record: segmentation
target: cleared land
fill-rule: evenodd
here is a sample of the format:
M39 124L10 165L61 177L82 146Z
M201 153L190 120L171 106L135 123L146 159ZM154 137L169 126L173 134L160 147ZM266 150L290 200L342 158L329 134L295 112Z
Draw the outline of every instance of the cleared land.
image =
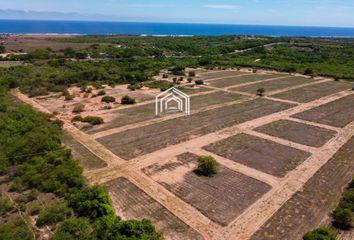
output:
M348 96L335 101L304 112L294 115L293 117L305 120L337 127L344 127L354 120L354 94Z
M210 84L211 86L220 88L229 87L237 84L241 84L255 82L257 81L270 79L274 78L283 77L287 75L279 74L261 74L263 75L255 74L250 74L252 75L247 75L243 76L241 75L237 77L232 78L228 78L216 80L211 81Z
M329 82L308 86L293 90L273 95L272 97L288 100L295 101L303 103L309 102L325 96L326 96L342 91L349 89L354 85L353 83L341 81L337 82L333 81L334 82Z
M78 160L83 167L87 170L92 170L102 168L107 166L107 165L102 159L98 157L87 149L86 147L76 140L68 133L64 131L63 132L63 141L66 146L72 150L72 154L74 158L74 159Z
M219 71L215 72L205 72L198 75L198 78L204 80L209 80L219 78L229 77L242 75L246 73L243 72L235 71Z
M160 231L162 231L166 239L171 240L187 240L192 239L201 240L204 238L177 218L166 209L145 193L125 178L119 178L105 184L109 192L113 202L113 204L118 215L126 219L150 219Z
M116 118L109 122L93 129L88 130L87 133L95 133L106 130L110 129L124 126L130 124L137 123L157 118L155 117L155 103L150 103L152 104L148 104L130 108L119 110L112 112L116 117ZM212 105L234 101L239 100L244 97L240 95L231 93L223 92L216 92L208 94L191 97L191 110L192 112Z
M264 183L221 166L218 174L211 178L196 175L193 171L197 165L197 160L198 156L190 153L177 156L177 158L163 165L156 164L144 169L144 172L167 189L182 199L196 208L202 213L212 220L224 226L227 225L244 211L249 206L268 191L270 187Z
M287 146L282 145L263 139L245 134L239 134L237 135L204 147L204 149L223 157L245 165L272 175L280 177L284 176L300 164L310 156L310 154Z
M175 144L228 127L237 124L290 108L294 105L290 104L271 101L266 99L259 99L233 105L194 114L188 117L182 117L139 128L129 130L98 139L98 141L108 148L117 155L128 160L166 147L170 145Z
M262 83L258 83L247 86L242 87L238 87L230 89L232 91L237 91L251 93L257 94L256 93L259 88L263 88L267 91L265 93L277 90L279 90L298 85L314 82L314 81L315 80L302 77L288 77L288 78L273 80L274 81L269 81Z
M352 178L354 170L354 138L353 138L343 146L340 151L309 180L305 185L302 191L297 192L260 230L252 236L251 240L268 239L301 239L304 233L320 226L324 226L329 223L332 210L334 205L338 203L344 187L346 187Z
M279 120L281 121L274 122L255 129L256 131L287 140L309 146L316 147L320 147L324 145L328 141L336 134L336 132L318 127L296 122L287 120Z

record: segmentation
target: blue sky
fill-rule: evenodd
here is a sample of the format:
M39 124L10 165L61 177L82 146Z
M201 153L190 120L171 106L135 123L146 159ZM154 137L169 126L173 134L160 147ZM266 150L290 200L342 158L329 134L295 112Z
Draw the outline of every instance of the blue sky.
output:
M163 0L68 0L0 0L0 19L16 19L20 18L25 19L36 19L97 20L132 21L163 22L219 23L242 24L285 25L324 26L333 26L354 27L354 0Z

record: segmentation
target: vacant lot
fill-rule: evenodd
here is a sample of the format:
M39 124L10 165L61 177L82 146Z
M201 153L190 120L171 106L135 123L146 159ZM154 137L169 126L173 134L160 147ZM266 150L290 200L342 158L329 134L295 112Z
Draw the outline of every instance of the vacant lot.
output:
M299 165L310 156L310 154L293 148L278 144L274 142L263 139L245 134L239 134L237 135L204 147L204 149L223 157L256 169L275 176L282 177Z
M74 159L79 161L83 168L87 170L92 170L102 168L107 166L107 164L101 159L88 150L87 148L70 136L67 132L63 131L63 141L66 146L72 150L72 154Z
M266 91L266 93L272 91L279 90L298 85L314 82L314 80L302 77L287 77L289 78L279 79L277 80L254 84L247 86L235 88L232 88L231 90L244 92L251 93L256 93L259 88L264 88Z
M272 96L278 98L279 98L287 100L295 101L303 103L309 102L317 99L323 97L342 91L349 89L352 87L353 83L348 82L344 81L337 82L333 81L334 82L327 82L313 85L285 92L278 94Z
M0 68L7 68L15 66L23 65L24 64L23 62L15 61L0 61Z
M301 239L304 233L308 231L321 226L325 226L330 222L331 214L334 205L339 202L344 187L346 187L352 178L354 170L354 138L352 138L335 156L312 177L305 185L302 191L297 193L252 237L252 240L256 240L263 239L268 240L272 239L276 240L281 239Z
M232 71L219 71L217 72L211 72L207 73L207 72L199 74L198 77L200 79L205 80L209 80L219 78L228 77L237 76L245 74L244 72Z
M156 181L191 205L196 208L210 219L224 226L227 225L244 211L249 206L270 189L269 186L252 178L233 171L224 167L219 167L219 173L213 177L207 177L197 176L193 171L197 165L197 155L188 153L177 156L177 159L171 161L163 165L153 165L143 170Z
M170 145L177 144L192 138L203 135L237 124L290 108L294 105L290 104L271 101L266 99L255 100L220 108L194 114L188 117L182 117L139 128L129 130L108 136L98 139L102 144L109 148L112 152L125 159L131 159L141 155L147 154L166 147Z
M269 135L281 138L309 146L316 147L320 147L324 145L328 141L336 134L336 132L318 127L296 122L287 120L279 120L281 121L274 122L263 126L256 129L255 130Z
M338 127L344 127L348 124L354 120L354 96L353 94L346 97L340 99L336 101L329 103L313 109L294 115L294 117L305 120L333 126Z
M88 133L95 133L101 131L123 126L129 124L141 122L149 120L156 118L155 113L155 103L150 103L152 104L148 104L126 109L118 110L112 113L117 117L110 122L99 127L89 130ZM191 111L192 113L203 108L217 104L229 102L238 100L244 97L238 94L229 93L225 92L215 92L209 94L191 97Z
M121 216L125 219L150 219L160 231L162 231L166 239L171 240L187 240L191 239L202 240L203 238L199 234L177 218L157 202L125 178L119 178L106 184L118 216Z
M211 81L210 84L211 86L216 87L222 88L232 86L237 84L241 84L255 82L257 81L269 79L281 77L287 75L277 74L264 74L260 75L255 74L251 74L251 75L240 76L232 78L228 78L217 80Z

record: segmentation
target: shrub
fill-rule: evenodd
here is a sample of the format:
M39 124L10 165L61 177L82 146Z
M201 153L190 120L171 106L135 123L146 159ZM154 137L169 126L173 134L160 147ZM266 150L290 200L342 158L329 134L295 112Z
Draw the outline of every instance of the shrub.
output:
M176 84L178 80L177 77L174 77L173 79L173 83Z
M65 101L70 101L74 99L74 96L70 94L68 90L66 88L62 93L65 99Z
M39 194L38 190L34 189L32 189L27 195L27 200L28 202L36 200Z
M82 123L83 122L89 123L93 125L98 125L104 123L104 120L100 117L91 116L87 116L87 117L81 119Z
M189 77L195 77L196 75L195 71L190 71L189 73Z
M49 225L54 224L60 222L64 220L72 215L72 210L68 207L66 202L61 200L56 200L46 205L40 212L37 220L36 225L40 227L45 225Z
M200 156L198 159L198 167L195 171L196 174L198 175L210 177L218 173L218 164L216 160L213 157L209 156Z
M256 93L257 96L264 96L265 90L264 88L259 88Z
M8 213L13 211L15 209L13 205L10 200L4 198L0 198L0 217L3 216Z
M335 210L333 214L333 225L338 228L340 229L347 230L351 228L354 220L354 216L352 211L351 210L351 209L338 206Z
M136 102L134 98L130 98L132 97L125 95L127 96L124 96L121 100L121 104L129 105L130 104L135 104Z
M164 78L168 78L169 76L169 75L165 73L165 75L164 73L162 77Z
M313 74L313 70L311 68L307 68L304 72L305 75L312 75Z
M204 83L204 81L202 80L197 80L194 82L198 85L203 85Z
M101 101L107 103L112 103L116 102L116 99L114 97L110 96L104 96Z
M73 113L80 113L84 111L85 105L84 105L80 103L76 105L75 105L73 109Z
M192 77L188 77L187 81L189 82L187 83L192 83L193 79Z
M40 213L41 209L41 204L40 206L39 202L35 201L37 202L34 202L29 205L29 209L28 211L31 216L38 215Z
M128 85L128 89L132 91L138 90L142 88L144 86L142 84L138 83L139 84L135 83L131 83L133 84Z
M100 90L99 92L98 90L97 96L102 96L106 95L106 92L104 90Z
M51 240L58 240L69 239L67 240L74 239L83 240L94 239L92 236L92 231L90 223L86 218L79 218L75 219L70 219L66 220L60 225L58 229L55 233L51 238Z
M257 69L253 69L252 71L253 73L257 73L259 71Z
M327 228L318 228L320 229L316 229L307 233L303 236L303 240L335 240L336 238L336 234L335 232L330 230Z
M72 123L80 121L81 122L82 121L82 117L79 115L74 116L71 120L71 122L74 122Z

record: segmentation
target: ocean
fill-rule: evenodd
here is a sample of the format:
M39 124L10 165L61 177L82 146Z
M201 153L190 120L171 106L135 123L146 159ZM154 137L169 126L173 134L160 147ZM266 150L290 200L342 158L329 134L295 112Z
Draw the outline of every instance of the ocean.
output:
M168 35L181 36L209 36L232 35L252 35L275 36L293 36L316 37L354 37L354 28L324 27L281 26L243 25L209 24L193 24L171 23L149 23L127 22L109 22L87 21L57 21L35 20L0 20L0 33L13 34L71 34L94 35L151 35L164 36Z

